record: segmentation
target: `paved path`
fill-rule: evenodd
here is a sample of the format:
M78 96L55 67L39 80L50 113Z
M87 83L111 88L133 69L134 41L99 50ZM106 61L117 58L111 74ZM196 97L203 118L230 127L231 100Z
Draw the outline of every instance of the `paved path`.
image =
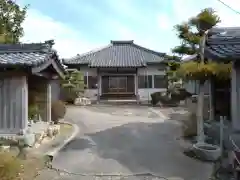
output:
M182 149L177 139L180 135L180 128L178 122L173 120L165 120L164 115L154 112L149 107L133 107L129 106L123 107L100 107L88 107L84 108L78 107L69 107L67 114L66 119L75 123L81 128L81 132L78 137L62 150L54 160L53 164L54 168L63 169L72 173L67 175L63 173L58 178L55 174L55 179L66 179L70 180L81 179L95 179L91 176L81 177L80 174L122 174L151 173L174 180L180 179L189 180L207 180L211 172L211 165L202 163L187 157L182 154ZM135 177L136 180L144 177Z

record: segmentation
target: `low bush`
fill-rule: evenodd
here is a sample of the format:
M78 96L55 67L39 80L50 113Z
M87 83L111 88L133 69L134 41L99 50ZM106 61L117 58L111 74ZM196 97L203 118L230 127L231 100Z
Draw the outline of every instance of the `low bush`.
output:
M70 104L74 104L75 99L78 97L77 91L76 93L73 89L74 88L66 87L64 88L62 88L61 92L61 96L63 101Z
M179 101L174 99L169 96L168 95L166 92L155 92L151 94L151 102L153 106L159 104L157 103L161 103L161 105L166 106L177 106L179 102Z
M171 92L171 98L177 101L181 101L186 99L187 98L192 96L192 94L187 91L183 88L179 88L175 89L175 90Z
M166 106L171 107L169 106L173 107L177 106L179 104L179 100L176 100L167 95L164 95L160 96L159 100L160 102L163 106Z
M59 121L59 119L64 118L64 117L66 113L66 106L64 102L60 101L56 101L52 103L52 110L51 114L52 116L52 120L56 125Z
M161 93L162 92L155 92L151 94L151 101L152 105L157 105L158 102L159 104Z

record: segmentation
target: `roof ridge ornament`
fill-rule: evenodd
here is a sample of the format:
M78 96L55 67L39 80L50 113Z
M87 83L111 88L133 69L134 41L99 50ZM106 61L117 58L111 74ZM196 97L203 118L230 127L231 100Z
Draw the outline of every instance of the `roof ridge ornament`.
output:
M111 42L110 40L111 44L133 44L134 40L111 40Z

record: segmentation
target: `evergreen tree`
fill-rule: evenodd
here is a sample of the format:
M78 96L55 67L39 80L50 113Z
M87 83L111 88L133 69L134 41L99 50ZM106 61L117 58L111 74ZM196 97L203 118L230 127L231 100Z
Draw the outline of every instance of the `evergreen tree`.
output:
M25 19L28 6L26 6L22 8L14 1L12 0L0 0L0 43L4 44L9 43L19 43L20 38L24 35L22 24Z

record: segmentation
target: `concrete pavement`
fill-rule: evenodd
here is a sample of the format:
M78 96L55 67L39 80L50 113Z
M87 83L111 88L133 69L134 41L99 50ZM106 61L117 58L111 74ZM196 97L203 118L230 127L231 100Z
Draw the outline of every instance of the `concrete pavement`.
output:
M166 120L159 114L147 107L120 106L118 107L102 107L69 107L66 117L66 120L76 123L80 128L80 132L78 136L60 152L53 162L53 167L70 172L70 174L64 173L58 175L57 179L67 179L71 180L78 179L85 179L81 175L89 174L89 179L93 179L91 175L98 174L125 174L150 173L170 179L199 180L206 180L210 175L213 165L200 162L183 155L181 146L178 140L180 135L180 131L179 122L172 120ZM130 176L128 179L135 178Z

